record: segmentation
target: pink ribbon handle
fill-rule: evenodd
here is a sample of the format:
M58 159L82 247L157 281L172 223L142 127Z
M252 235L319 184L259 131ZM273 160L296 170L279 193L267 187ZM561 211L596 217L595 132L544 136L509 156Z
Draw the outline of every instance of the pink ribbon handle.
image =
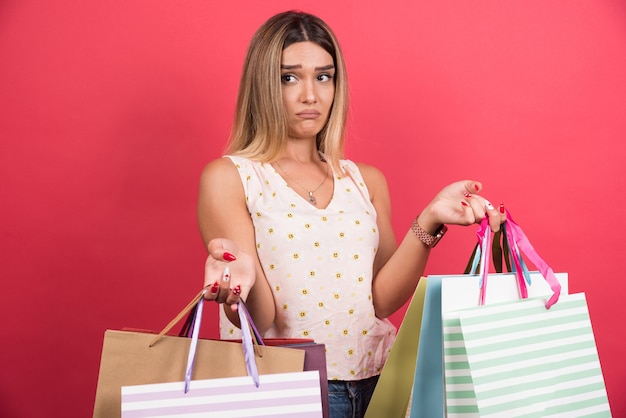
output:
M480 291L478 304L481 306L485 304L487 283L489 268L489 258L491 243L491 236L488 223L488 218L484 218L477 232L480 252L480 267L479 274L481 278L479 284Z
M549 285L553 292L553 294L546 303L546 309L548 309L558 301L561 290L561 286L556 277L551 267L541 258L528 239L520 227L513 220L509 212L507 210L507 232L509 232L514 243L516 243L521 252L531 261L540 272ZM516 269L518 267L519 260L516 263Z

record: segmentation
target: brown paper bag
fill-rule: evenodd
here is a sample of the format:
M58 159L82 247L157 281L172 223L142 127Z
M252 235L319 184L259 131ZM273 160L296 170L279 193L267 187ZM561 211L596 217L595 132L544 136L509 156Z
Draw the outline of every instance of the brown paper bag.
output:
M287 338L270 338L262 340L266 346L272 346L287 347L305 351L304 367L304 371L308 371L317 370L319 373L323 418L330 418L328 390L327 365L326 358L326 352L325 345L316 343L311 339Z
M185 372L191 339L186 337L160 336L155 344L155 333L109 330L105 331L94 409L94 418L121 417L121 386L181 381L185 380ZM242 345L236 342L200 339L198 342L192 379L201 379L242 376L247 375ZM280 347L258 346L255 358L259 374L298 372L303 371L305 354L304 350ZM197 303L197 296L166 328L160 335L165 333Z

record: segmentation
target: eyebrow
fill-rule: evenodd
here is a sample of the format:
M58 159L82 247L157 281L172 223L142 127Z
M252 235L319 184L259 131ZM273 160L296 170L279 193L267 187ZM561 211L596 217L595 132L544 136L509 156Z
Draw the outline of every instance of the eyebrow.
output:
M298 64L294 65L287 65L281 64L281 69L285 70L302 69L302 65ZM328 65L320 67L315 67L315 71L325 71L330 70L335 68L333 63Z

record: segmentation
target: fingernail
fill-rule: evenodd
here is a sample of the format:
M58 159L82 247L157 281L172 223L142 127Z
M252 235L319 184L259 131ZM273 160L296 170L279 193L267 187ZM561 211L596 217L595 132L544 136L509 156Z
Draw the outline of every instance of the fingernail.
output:
M504 214L505 212L505 207L503 203L501 203L499 207L499 210L501 214Z
M228 267L227 266L224 270L222 278L223 283L224 282L228 282L230 279L230 271Z
M217 293L219 290L219 284L220 283L216 282L212 285L211 290L212 293Z
M467 198L473 197L472 196L470 193L466 192L465 191L464 196Z
M230 253L228 252L224 252L223 256L224 260L229 261L235 261L236 259L236 257Z
M467 207L468 206L470 205L466 202L465 201L461 201L461 203L462 205Z
M487 210L491 210L494 209L494 206L487 200L486 199L484 203Z
M239 296L241 293L241 289L240 285L237 285L236 287L232 289L233 294L237 296Z
M474 187L476 191L479 191L479 187L476 183L474 186Z

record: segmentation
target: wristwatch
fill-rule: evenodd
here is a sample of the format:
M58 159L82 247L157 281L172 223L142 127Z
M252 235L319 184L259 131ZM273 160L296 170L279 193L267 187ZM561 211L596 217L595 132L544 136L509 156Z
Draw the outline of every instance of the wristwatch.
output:
M434 235L430 234L421 228L418 223L416 218L413 222L411 228L415 235L426 245L431 248L435 247L448 230L448 227L443 223L436 231Z

